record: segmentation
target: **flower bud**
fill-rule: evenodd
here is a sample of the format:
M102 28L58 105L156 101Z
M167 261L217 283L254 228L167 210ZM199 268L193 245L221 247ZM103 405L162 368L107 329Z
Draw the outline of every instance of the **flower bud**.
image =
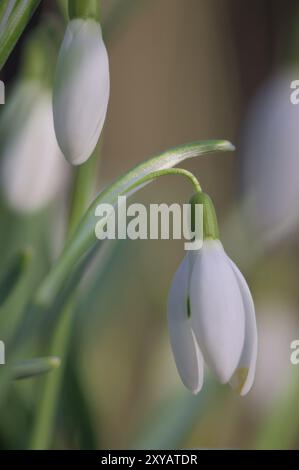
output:
M64 155L69 162L75 165L83 164L91 155L99 139L104 123L108 106L110 83L108 58L106 48L102 38L102 34L100 24L92 19L74 19L69 22L60 51L55 75L53 99L54 126L59 145Z
M1 153L1 169L2 191L7 202L15 211L28 212L37 211L51 202L67 183L68 175L68 169L56 141L53 125L51 99L51 92L34 81L27 81L20 84L9 102L0 123L0 131L6 132Z

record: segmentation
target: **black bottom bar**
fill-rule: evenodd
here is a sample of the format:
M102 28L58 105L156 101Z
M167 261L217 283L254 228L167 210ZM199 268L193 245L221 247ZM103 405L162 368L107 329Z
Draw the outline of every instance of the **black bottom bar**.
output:
M126 468L137 468L143 465L153 466L190 465L194 467L200 466L203 468L212 463L229 463L240 462L243 466L251 462L263 462L264 460L268 463L272 462L284 464L288 462L293 463L299 462L299 455L298 451L259 451L225 450L195 450L173 451L164 450L156 451L148 451L144 450L132 451L121 450L77 451L0 451L1 468L4 468L5 462L19 464L44 463L56 465L59 464L72 464L84 468L94 468L120 465Z

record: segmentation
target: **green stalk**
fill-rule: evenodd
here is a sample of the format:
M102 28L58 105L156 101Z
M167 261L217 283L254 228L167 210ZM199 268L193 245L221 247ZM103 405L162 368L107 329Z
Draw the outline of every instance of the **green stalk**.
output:
M52 438L52 432L54 427L56 415L57 405L59 398L66 360L66 351L69 343L74 306L74 302L72 298L65 308L60 318L53 337L50 354L55 355L61 358L61 364L59 368L53 371L44 378L41 397L36 412L36 419L34 426L29 448L33 450L45 450L49 448Z
M73 233L63 251L52 270L42 283L37 290L33 301L33 305L43 308L48 308L52 303L53 299L57 297L61 288L81 257L96 245L98 241L95 235L95 227L97 220L95 215L95 211L98 205L102 203L108 203L116 207L118 200L118 196L127 194L131 195L146 184L149 183L157 177L157 172L172 168L181 163L188 158L203 156L213 152L223 152L235 150L229 142L222 140L216 140L214 141L208 141L196 142L179 146L173 149L169 150L138 165L119 178L100 193L98 195L88 209Z
M44 379L40 402L36 412L36 420L34 424L33 432L29 448L35 450L45 450L50 448L51 444L56 415L57 408L63 381L63 377L66 363L71 335L72 322L75 309L75 295L73 295L68 302L60 315L51 340L50 355L54 355L61 358L61 365L59 369L46 376ZM98 161L99 154L97 145L97 149L87 162L76 169L72 195L68 231L70 235L74 231L90 202L95 172L95 168Z
M50 355L56 355L62 359L61 367L47 376L44 381L42 395L37 412L37 420L34 427L30 448L35 450L48 449L50 445L55 419L56 410L62 383L65 362L71 334L71 330L74 307L74 297L72 297L58 321L58 325L53 337ZM87 202L90 184L94 162L92 162L85 168L79 168L74 185L72 210L70 220L70 230L76 227L82 213L85 208L83 204ZM192 184L196 192L201 191L200 185L196 177L190 172L186 170L178 168L169 168L171 169L159 170L143 177L142 184L162 176L173 175L178 175L186 177Z
M153 181L158 178L164 176L173 175L177 175L186 177L190 181L194 188L195 193L201 193L202 191L200 184L198 180L193 173L187 170L180 168L170 168L168 169L164 169L148 174L141 179L130 186L130 190L132 190L139 186L149 182Z
M74 232L80 221L90 202L90 196L92 192L92 186L93 178L98 160L98 153L96 150L94 153L85 164L75 169L75 176L73 189L73 193L71 203L69 226L68 230L70 235Z
M100 15L100 8L98 0L68 0L68 11L70 20L80 18L86 19L91 18L99 21Z

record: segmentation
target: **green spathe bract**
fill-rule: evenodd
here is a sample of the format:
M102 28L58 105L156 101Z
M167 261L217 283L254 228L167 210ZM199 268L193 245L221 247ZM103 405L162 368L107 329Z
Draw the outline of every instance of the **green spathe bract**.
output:
M198 192L192 196L190 201L191 207L191 229L194 233L195 231L194 221L195 207L196 204L201 204L203 207L203 239L212 239L216 240L219 239L219 231L216 213L214 205L209 195L203 192Z

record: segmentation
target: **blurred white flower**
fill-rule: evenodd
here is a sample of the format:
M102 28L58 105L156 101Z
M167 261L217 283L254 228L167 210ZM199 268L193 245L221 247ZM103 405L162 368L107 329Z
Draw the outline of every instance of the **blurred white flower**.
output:
M259 359L256 370L256 374L254 386L250 395L250 403L261 412L265 413L270 412L276 401L282 398L290 385L296 380L297 370L290 362L290 356L291 352L290 343L299 336L295 333L299 331L298 317L298 313L295 308L291 305L282 301L264 300L262 304L257 307L258 312L259 344Z
M291 82L298 77L298 71L294 70L281 73L267 81L254 98L250 108L245 128L243 153L244 157L244 181L248 204L246 211L250 224L256 231L261 241L274 242L292 233L299 224L299 212L298 208L299 192L299 106L291 103Z
M55 196L66 186L68 178L68 167L60 151L55 137L52 114L51 95L50 91L42 87L38 82L28 81L19 85L12 96L11 102L8 103L0 122L0 132L3 144L1 150L1 172L2 192L7 202L14 210L24 212L38 211L52 201Z
M67 160L74 165L82 164L89 158L95 148L100 136L105 120L108 105L110 84L108 56L102 37L100 24L91 19L74 19L69 22L61 48L57 64L53 96L54 125L57 138L60 147Z
M178 371L185 386L195 393L199 392L203 384L204 362L210 367L221 383L229 382L241 395L245 395L250 389L254 379L257 351L257 336L255 314L253 302L247 283L238 269L226 254L220 240L204 240L203 246L197 253L189 252L186 256L175 275L169 295L168 308L168 319L171 344Z

